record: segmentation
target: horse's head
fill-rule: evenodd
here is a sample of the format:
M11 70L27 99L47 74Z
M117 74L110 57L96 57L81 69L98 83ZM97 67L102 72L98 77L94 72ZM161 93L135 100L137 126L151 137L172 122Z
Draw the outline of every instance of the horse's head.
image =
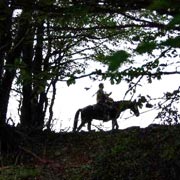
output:
M140 115L138 107L138 101L137 103L135 99L132 103L132 105L130 109L131 109L136 116L139 116Z
M134 116L139 116L140 115L138 107L138 102L136 100L132 101L128 100L122 100L124 101L120 101L114 102L114 105L119 108L118 110L120 114L121 112L126 110L129 109L136 115Z

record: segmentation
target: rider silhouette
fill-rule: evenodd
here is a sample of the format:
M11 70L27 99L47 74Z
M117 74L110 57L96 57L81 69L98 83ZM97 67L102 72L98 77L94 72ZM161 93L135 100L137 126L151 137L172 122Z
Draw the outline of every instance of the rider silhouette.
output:
M104 85L105 84L101 83L99 84L99 88L97 92L97 103L104 103L108 104L113 101L109 96L113 93L109 92L111 93L107 93L102 89L104 89Z
M104 85L105 84L101 83L99 84L99 88L96 94L97 94L97 104L100 105L100 106L103 110L104 116L105 114L105 120L106 118L108 119L110 109L111 111L112 109L113 99L109 97L112 93L110 92L111 93L106 93L104 90Z

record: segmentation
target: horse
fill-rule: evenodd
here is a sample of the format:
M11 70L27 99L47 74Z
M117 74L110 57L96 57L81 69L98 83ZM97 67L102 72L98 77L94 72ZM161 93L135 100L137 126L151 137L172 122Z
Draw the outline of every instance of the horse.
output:
M139 112L138 106L139 106L138 102L135 101L137 100L132 101L128 100L124 100L120 101L115 101L113 102L111 107L107 107L108 105L99 104L91 105L85 107L81 109L78 109L76 113L75 114L74 121L73 132L78 132L87 122L88 126L87 128L89 132L90 130L91 132L91 123L93 119L99 120L103 120L103 122L108 122L106 121L112 120L112 130L120 128L119 127L117 122L117 118L120 116L121 112L125 111L125 110L129 109L136 115L134 116L139 116L140 113ZM78 128L77 126L78 124L78 118L81 111L81 123Z

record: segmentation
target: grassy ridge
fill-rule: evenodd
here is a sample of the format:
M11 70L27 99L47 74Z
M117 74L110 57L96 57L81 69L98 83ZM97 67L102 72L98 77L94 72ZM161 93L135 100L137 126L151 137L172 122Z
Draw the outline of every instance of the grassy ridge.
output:
M163 126L157 125L142 129L135 127L129 128L125 130L120 130L112 132L93 132L89 133L85 132L77 133L63 133L59 134L53 133L45 133L31 136L31 139L26 146L21 146L17 153L9 154L1 159L2 164L1 169L0 180L9 179L16 179L20 180L25 179L29 179L48 180L52 179L77 180L107 180L111 179L126 180L176 180L180 179L180 126Z

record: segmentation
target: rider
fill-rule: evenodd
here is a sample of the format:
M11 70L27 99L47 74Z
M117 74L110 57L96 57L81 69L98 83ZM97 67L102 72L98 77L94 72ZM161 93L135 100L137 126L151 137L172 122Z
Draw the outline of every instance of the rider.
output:
M110 115L109 116L109 112L112 110L113 100L113 99L109 97L112 93L110 92L111 93L107 93L102 89L104 89L104 85L105 84L101 83L99 84L99 88L96 94L97 94L97 105L101 105L98 107L101 107L103 111L104 116L104 120L108 120Z
M112 93L113 92L107 93L102 89L104 89L104 85L105 84L101 83L99 84L99 88L96 94L97 94L97 104L100 103L101 104L105 104L103 103L108 104L112 104L113 103L113 99L109 97Z

